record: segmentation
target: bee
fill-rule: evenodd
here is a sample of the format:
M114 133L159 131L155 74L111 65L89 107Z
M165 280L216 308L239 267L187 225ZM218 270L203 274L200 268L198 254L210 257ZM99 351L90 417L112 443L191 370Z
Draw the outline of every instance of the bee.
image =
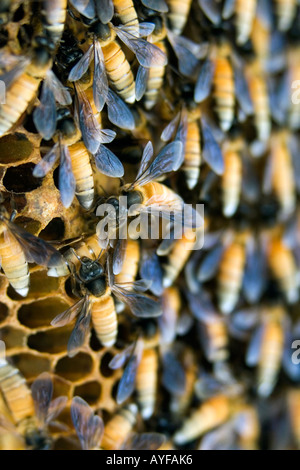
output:
M295 0L275 0L275 6L278 25L278 29L284 32L288 30L291 26L294 19L296 15L297 5L297 1Z
M128 239L124 245L123 244L123 249L120 247L114 250L114 255L118 256L118 259L115 258L113 261L115 280L116 284L132 283L135 281L138 270L139 263L140 257L140 249L138 241L134 240Z
M299 284L297 276L297 265L292 250L280 236L275 235L270 239L267 251L267 257L269 266L274 277L277 281L282 291L287 302L291 304L296 303L299 298Z
M176 336L177 332L176 330L180 312L181 302L179 291L174 287L168 287L163 291L162 296L162 307L163 313L158 319L158 324L160 331L161 336L161 340L163 344L172 344Z
M241 190L242 188L242 161L240 153L244 143L239 139L237 140L225 143L223 148L224 162L224 172L222 176L223 207L223 213L225 217L231 217L236 211L239 204Z
M159 302L141 292L147 290L148 284L142 280L134 283L115 284L111 259L108 256L107 263L107 276L104 270L104 266L97 259L93 260L88 257L79 258L81 266L78 273L72 273L73 279L77 282L79 289L77 293L81 298L72 306L64 312L55 317L50 324L58 326L63 326L71 322L77 317L75 326L68 343L68 353L71 358L76 354L78 349L84 344L88 333L91 318L97 336L102 345L109 347L116 342L118 324L116 311L112 293L122 302L128 305L134 315L142 317L160 316L161 310Z
M136 373L136 383L137 399L141 409L141 414L144 419L149 419L153 415L157 396L158 374L158 368L159 364L157 351L153 348L148 349L144 348Z
M24 378L19 371L4 360L1 364L0 390L4 396L6 405L9 409L10 414L10 418L5 418L0 424L12 437L13 446L19 446L21 441L22 449L41 450L51 449L52 441L48 432L48 427L50 423L54 424L55 419L65 407L68 399L65 395L52 400L53 390L53 385L51 377L49 373L43 373L36 378L32 385L31 390L28 387Z
M81 139L81 134L68 111L60 110L62 117L58 122L58 141L54 146L42 159L36 166L32 174L37 177L44 177L52 168L58 159L60 159L59 180L59 188L62 202L65 207L70 207L75 194L80 204L86 209L90 209L93 203L94 197L94 181L93 172L90 160L90 155L84 143ZM98 149L94 155L96 166L99 171L103 172L109 176L113 174L123 176L124 172L123 166L116 156L108 149L101 144L109 142L113 139L115 134L113 131L103 130L98 127L94 129L95 142L98 141ZM88 103L86 95L83 95L84 103ZM83 113L89 114L87 109L83 106ZM109 166L115 164L114 169ZM84 134L85 139L88 137Z
M37 46L33 50L31 59L23 57L19 58L15 57L15 65L8 71L1 74L0 78L5 85L6 93L6 102L0 106L0 137L8 133L19 120L36 97L40 83L52 65L52 60L50 54L46 47Z
M121 22L124 26L129 26L133 28L131 29L138 31L139 29L139 22L136 10L135 9L133 0L113 0L116 15L118 16Z
M97 22L92 28L93 42L75 67L71 71L69 77L70 81L78 81L86 72L92 60L94 59L94 68L93 91L95 104L98 111L101 111L107 100L111 100L108 84L108 78L112 86L120 97L129 103L135 102L135 87L133 75L129 64L119 44L116 40L116 36L135 54L138 61L144 68L165 66L167 62L167 56L157 47L143 39L142 36L148 35L152 32L154 25L147 23L141 23L139 26L139 32L134 32L130 26L122 26L116 27L111 24L107 25Z
M185 373L184 389L182 394L173 394L171 399L170 408L171 412L177 415L181 416L185 416L188 409L191 403L194 393L194 388L197 376L197 368L196 359L194 354L191 349L185 348L183 354L183 358L182 362Z
M253 24L256 13L257 4L257 0L252 0L248 1L246 5L242 0L237 0L235 8L236 17L237 43L242 46L249 38L253 27Z
M54 44L58 44L60 40L63 33L66 19L67 7L67 0L53 0L55 1L43 0L41 7L41 12L43 20L43 25L45 30L47 34L52 40Z
M271 394L273 390L278 377L279 370L283 356L285 330L285 311L281 305L264 307L259 316L260 323L254 333L250 342L247 354L246 362L249 367L257 364L257 391L260 396L267 397Z
M112 19L114 12L114 5L112 0L92 0L88 2L85 0L70 0L71 5L82 15L90 20L94 20L97 16L102 23L106 24Z
M287 400L289 415L292 431L297 448L299 448L300 446L300 431L299 433L300 425L300 395L299 390L295 389L290 389L288 392L287 396Z
M72 401L71 408L71 417L82 448L84 450L98 450L102 442L111 444L110 439L110 433L114 432L115 437L119 440L120 449L127 450L157 450L163 443L166 439L162 434L156 433L144 433L140 434L132 433L127 433L128 425L128 418L131 422L134 418L135 410L135 405L130 405L125 409L119 411L115 418L112 418L105 426L101 417L93 412L92 408L79 396L75 396ZM119 422L120 426L118 429L115 429L116 422ZM120 442L122 438L124 442ZM106 426L109 428L106 430Z
M167 2L169 9L167 16L170 23L171 28L174 33L179 36L182 32L186 24L190 11L192 0L183 0L181 3L176 0L168 0Z
M65 264L62 255L50 244L27 232L12 221L16 214L14 211L9 219L3 207L0 212L1 228L0 230L1 234L0 252L1 266L9 282L18 294L24 297L28 295L30 280L28 262L49 267L58 268Z
M105 450L115 450L120 449L128 437L136 423L137 417L138 407L134 404L130 404L118 410L114 416L106 423L103 436L101 443L101 447Z

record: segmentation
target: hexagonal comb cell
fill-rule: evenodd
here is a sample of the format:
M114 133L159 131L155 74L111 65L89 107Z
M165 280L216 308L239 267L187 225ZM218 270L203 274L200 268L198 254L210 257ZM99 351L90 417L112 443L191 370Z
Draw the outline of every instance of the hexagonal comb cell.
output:
M49 327L51 322L56 315L62 312L70 306L59 297L51 297L41 300L22 305L18 311L18 318L21 324L28 327L28 328L35 329L42 327Z
M59 359L55 367L55 373L72 382L76 382L81 380L90 375L92 371L93 367L93 360L89 354L81 352L79 352L76 356L72 358L65 356Z
M75 387L74 392L74 396L78 395L78 396L82 397L85 401L91 405L94 405L99 401L101 393L101 386L98 381L94 381L90 382L87 382L81 385Z
M67 351L67 346L68 342L72 329L71 327L64 327L62 328L55 328L44 331L41 331L34 334L28 336L27 344L29 348L37 351L52 354L56 354L61 353Z

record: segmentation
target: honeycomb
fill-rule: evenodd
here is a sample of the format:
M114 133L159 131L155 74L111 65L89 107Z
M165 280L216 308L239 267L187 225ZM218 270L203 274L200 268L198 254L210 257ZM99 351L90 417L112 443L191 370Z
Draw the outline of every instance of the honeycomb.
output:
M74 304L76 297L72 291L69 276L49 277L45 267L30 264L30 291L23 299L10 285L4 274L0 274L0 339L5 342L7 360L24 376L29 387L42 372L49 372L53 379L54 397L66 396L69 402L58 418L66 429L51 427L52 449L80 449L70 412L73 397L79 396L104 420L106 432L102 445L113 449L108 425L113 417L126 415L123 406L139 405L129 432L159 432L167 438L159 449L300 449L300 420L299 365L290 365L292 341L300 339L299 317L299 164L296 160L287 169L284 153L291 135L299 150L300 109L290 106L283 118L276 115L276 101L265 104L267 116L261 114L260 98L272 95L270 90L264 91L273 79L276 86L286 71L271 64L269 69L261 66L271 60L271 39L278 39L285 62L294 80L300 79L299 59L300 21L300 5L282 7L285 2L271 1L271 26L267 25L260 9L264 7L262 0L246 2L249 10L242 14L245 2L237 0L234 15L219 20L225 24L224 29L214 17L225 2L195 0L167 1L170 13L156 13L153 17L167 15L169 28L177 35L198 42L207 41L209 50L204 57L198 49L197 68L206 56L215 60L216 48L214 36L222 33L245 63L245 75L251 84L249 91L254 107L254 117L239 120L226 114L226 96L215 106L216 78L203 102L194 106L188 116L190 137L203 151L200 175L196 175L196 185L184 180L188 174L193 182L192 165L187 158L182 168L169 175L165 183L190 204L205 203L205 250L191 251L192 241L184 249L175 243L168 254L159 257L160 264L169 275L161 292L153 283L149 290L162 300L164 311L172 310L174 317L164 325L164 318L141 320L132 316L127 309L118 314L118 339L114 346L108 348L101 345L92 327L87 340L74 357L68 355L68 342L75 323L61 327L51 326L53 318ZM36 100L10 132L0 138L0 189L7 211L17 210L14 223L65 252L75 242L96 232L97 218L93 212L84 210L75 197L69 209L62 204L58 187L58 163L42 178L34 178L33 169L55 142L43 140L36 128L32 116ZM148 140L152 141L157 152L163 147L159 135L175 116L186 87L196 87L197 74L186 74L177 64L178 50L173 46L170 33L169 40L149 39L167 53L170 66L167 70L156 102L149 90L142 102L129 105L138 123L132 132L119 129L110 122L105 110L101 116L104 126L117 131L117 137L108 147L119 157L125 168L124 182L129 183L134 180L143 149ZM8 51L16 55L29 53L21 43L32 25L30 2L12 2L13 14L0 30L1 55ZM137 331L143 330L144 345L136 379L136 388L125 404L118 403L118 391L125 368L110 368L112 359L135 340ZM205 115L213 116L215 136L219 132L225 167L223 179L204 154ZM246 362L247 350L258 324L273 328L279 339L273 344L264 338L266 364ZM267 278L259 296L251 291L241 293L245 266L252 262ZM120 180L100 174L92 161L96 196L119 194ZM222 248L225 253L221 270L208 273L205 269L205 256ZM81 42L85 36L83 25L67 13L65 25ZM264 179L271 155L276 163L270 190L263 192ZM143 277L142 261L148 250L158 247L154 240L138 241L141 253L139 276ZM140 23L145 20L147 1L134 1ZM126 56L136 74L138 66L133 53L125 47ZM226 284L229 269L236 270L241 279ZM240 189L234 192L236 183L233 167L237 173L243 172ZM284 248L284 240L291 230L296 241ZM0 448L12 448L3 438L0 418ZM152 390L141 390L153 371ZM222 232L220 245L213 242L213 235ZM220 76L224 66L222 51L218 64ZM289 279L284 278L284 270L293 265ZM283 93L290 101L290 89L274 90ZM236 160L235 148L244 153L242 159ZM112 0L116 12L122 1ZM248 248L248 241L254 239L255 249ZM77 16L73 1L67 4ZM203 314L208 311L212 314L210 320ZM254 252L258 245L261 257Z

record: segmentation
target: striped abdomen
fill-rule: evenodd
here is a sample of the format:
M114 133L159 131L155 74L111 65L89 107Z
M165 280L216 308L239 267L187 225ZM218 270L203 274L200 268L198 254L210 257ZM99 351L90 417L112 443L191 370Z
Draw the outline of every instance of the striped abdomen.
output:
M90 161L90 157L88 152L83 142L80 141L68 147L70 154L73 174L76 182L76 187L75 192L78 200L81 205L86 209L90 209L92 205L94 198L94 181L92 167Z
M189 189L193 189L196 185L198 181L200 176L201 154L201 139L200 130L197 121L190 121L187 125L187 133L185 151L184 162L181 168L184 172L187 180L187 185Z
M149 71L149 75L144 100L145 108L149 110L153 108L157 102L161 89L163 85L165 72L165 66L161 66L159 67L151 67ZM167 52L163 41L158 41L160 42L155 43L155 46L159 47L166 55Z
M216 110L220 123L221 128L225 132L231 128L234 117L235 95L235 90L233 70L229 60L224 57L217 57L215 63L215 72L213 81L214 89L214 97L216 104Z
M92 299L93 304L91 313L93 325L98 339L104 346L109 347L113 345L116 341L118 324L114 301L111 295L111 291L108 287L105 294L98 298L94 297Z
M23 250L12 234L8 231L1 235L0 252L0 259L2 268L8 280L12 286L20 295L24 297L28 294L30 279L28 266L25 255Z

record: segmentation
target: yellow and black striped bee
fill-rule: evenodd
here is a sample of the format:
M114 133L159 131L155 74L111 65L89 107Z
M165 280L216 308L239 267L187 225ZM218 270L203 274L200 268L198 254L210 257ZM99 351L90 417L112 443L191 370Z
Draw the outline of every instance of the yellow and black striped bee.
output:
M13 221L16 214L14 212L10 219L2 206L0 217L1 222L0 227L1 236L0 250L1 266L8 280L12 286L21 296L25 297L28 293L30 282L30 277L28 263L35 263L52 268L58 268L65 264L62 255L51 245L45 241L27 232L15 223Z
M167 15L172 30L177 36L181 35L187 21L190 11L192 0L184 0L180 2L177 0L167 0L168 7L169 9Z

